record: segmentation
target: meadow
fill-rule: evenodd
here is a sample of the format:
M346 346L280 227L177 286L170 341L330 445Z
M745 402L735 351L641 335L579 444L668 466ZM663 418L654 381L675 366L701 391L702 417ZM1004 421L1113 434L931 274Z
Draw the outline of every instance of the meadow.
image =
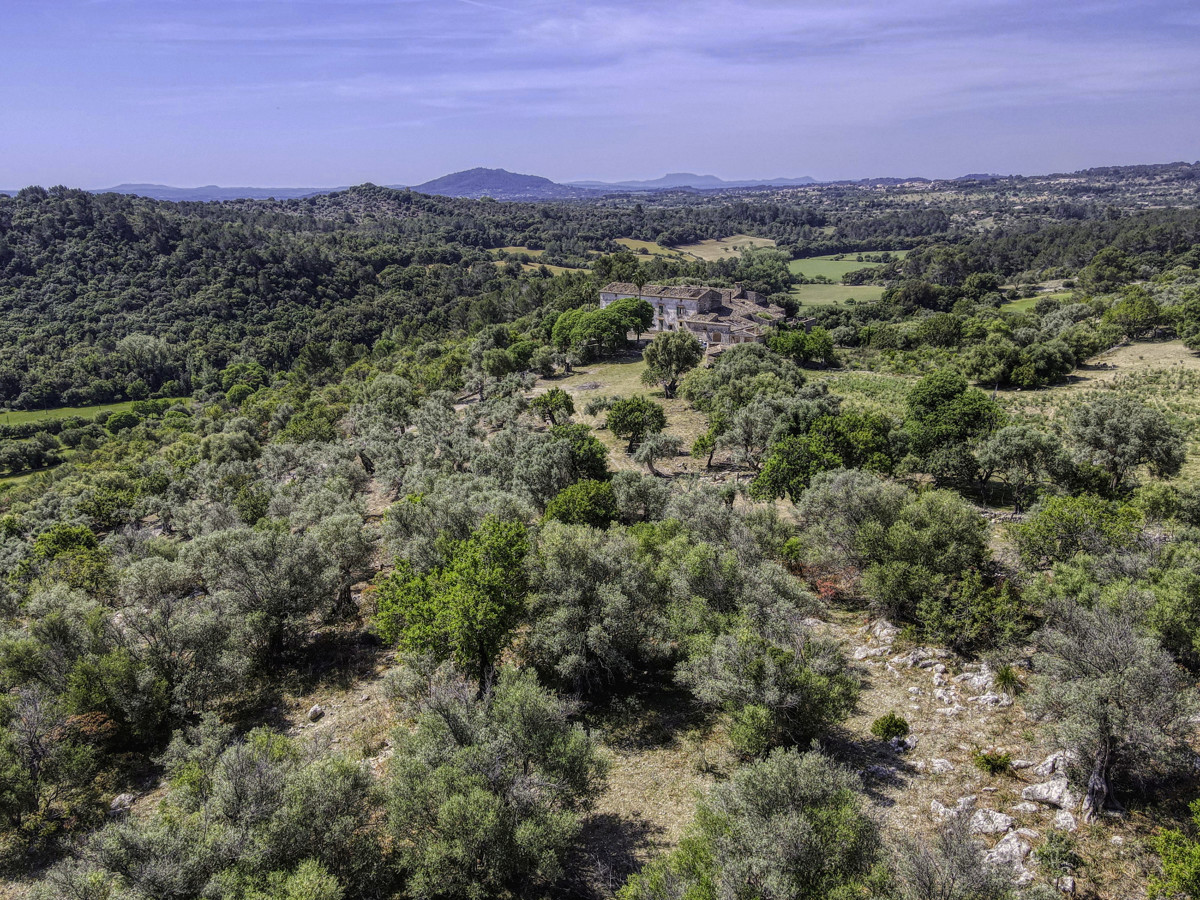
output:
M78 417L90 419L105 413L111 414L132 409L135 401L122 401L113 403L89 406L67 407L60 407L52 409L23 411L19 410L0 411L0 425L13 425Z
M877 285L805 284L794 287L790 293L801 305L811 307L828 306L851 300L859 302L871 302L879 300L883 295L884 287Z
M677 248L680 252L685 253L706 261L715 261L731 255L740 256L744 250L754 248L775 248L776 242L772 239L743 234L737 234L719 239L711 239L692 244L682 245Z
M793 260L789 265L789 270L794 274L809 278L825 277L839 282L845 274L865 268L873 268L882 264L865 261L862 257L885 251L866 251L862 253L830 254ZM907 251L889 251L893 257L903 258Z

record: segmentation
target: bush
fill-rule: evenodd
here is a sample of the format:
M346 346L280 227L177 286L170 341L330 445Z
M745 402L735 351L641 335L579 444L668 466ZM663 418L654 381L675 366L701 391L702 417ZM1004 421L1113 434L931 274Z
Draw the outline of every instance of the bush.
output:
M761 630L747 623L730 633L719 635L705 652L697 654L679 668L678 680L692 691L702 703L725 710L734 717L748 746L761 744L761 735L770 734L770 744L788 743L805 744L844 718L855 705L859 688L858 680L851 674L839 647L831 642L814 639L798 628L789 634L765 634L776 629L769 626ZM769 731L757 715L744 712L749 706L758 706L768 711L771 719Z
M1136 543L1141 529L1141 515L1135 507L1086 494L1081 496L1054 497L1037 506L1025 523L1011 527L1022 560L1030 567L1046 568L1057 562L1067 562L1079 553L1096 554L1129 547Z
M546 507L545 518L572 525L587 525L600 528L606 527L618 517L617 504L612 485L608 482L589 480L574 482L554 497Z
M775 724L773 715L766 707L756 704L750 704L731 713L729 728L729 736L732 748L738 755L745 759L763 756L771 749L775 738Z
M620 900L703 900L728 897L787 898L791 900L840 900L869 895L879 884L880 843L877 827L865 811L856 777L820 754L777 749L768 758L737 770L729 782L716 786L699 804L695 820L674 852L649 864L618 893Z
M538 685L534 672L503 669L492 694L477 698L475 689L460 676L445 671L422 683L415 731L398 731L391 780L387 787L389 827L407 877L406 894L415 898L474 898L532 895L561 876L562 862L581 826L580 812L588 808L602 785L605 766L591 738L568 720L569 707Z
M975 750L972 754L972 762L977 768L986 773L994 776L1008 773L1011 769L1012 759L1011 753L994 750Z
M910 731L910 726L907 720L893 711L889 712L875 719L870 728L871 734L883 741L890 741L894 739L906 737Z

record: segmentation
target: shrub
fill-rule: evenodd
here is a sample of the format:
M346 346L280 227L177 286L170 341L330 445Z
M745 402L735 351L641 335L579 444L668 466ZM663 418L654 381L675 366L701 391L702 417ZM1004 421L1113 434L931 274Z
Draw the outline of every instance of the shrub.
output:
M770 626L761 631L746 623L733 632L719 635L705 652L697 654L680 667L677 678L693 692L702 703L726 710L742 723L742 733L751 745L749 725L755 721L754 735L771 733L773 742L807 743L847 715L857 700L859 683L851 673L837 644L812 638L801 630L769 636L763 632L776 630ZM753 719L745 719L744 709L757 705L769 711L772 723L769 732Z
M600 528L606 527L617 518L617 504L612 485L608 482L587 479L571 484L554 497L546 507L545 518L572 525L587 525Z
M994 686L1006 694L1013 696L1017 694L1024 688L1019 675L1013 666L1007 664L1000 667L996 672L994 678Z
M906 737L910 731L910 726L907 720L893 711L889 712L875 719L870 728L871 734L883 741L890 741L894 739Z
M1141 529L1141 515L1135 507L1088 494L1077 496L1051 498L1036 508L1024 524L1011 526L1022 560L1030 567L1045 568L1057 562L1066 562L1079 553L1095 554L1131 546L1136 542Z
M1076 853L1076 841L1068 832L1058 829L1052 829L1047 832L1045 841L1034 853L1035 858L1040 867L1049 875L1056 878L1070 873L1083 865L1083 859Z
M388 821L407 879L406 894L415 898L474 898L531 895L561 877L563 859L581 826L580 812L588 808L601 786L606 767L591 739L567 718L571 708L538 685L534 672L503 669L492 694L477 698L474 688L457 674L424 682L415 731L399 730L388 793Z
M768 758L739 769L727 783L718 785L699 803L695 820L674 852L649 864L617 894L623 900L671 900L679 898L757 897L796 900L829 900L871 895L871 887L877 887L880 841L876 825L866 813L855 776L820 754L777 749Z
M766 707L756 704L750 704L732 713L730 718L729 733L731 745L736 753L743 758L760 757L767 753L775 742L775 724L773 715Z
M972 753L972 762L977 768L986 773L994 776L1008 773L1011 769L1012 759L1011 753L994 750L977 750Z

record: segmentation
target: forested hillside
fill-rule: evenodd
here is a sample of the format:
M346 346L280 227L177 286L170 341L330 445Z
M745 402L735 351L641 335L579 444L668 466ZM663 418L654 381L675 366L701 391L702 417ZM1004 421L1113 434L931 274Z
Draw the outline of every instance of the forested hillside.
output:
M190 204L32 187L0 202L0 658L0 898L264 900L618 897L622 900L990 900L1198 896L1196 679L1200 669L1200 219L1190 165L1045 177L618 196L541 204L445 199L369 186L301 200ZM611 281L743 285L811 322L783 321L764 340L709 353L687 330L652 334L653 310L642 300L597 307L597 288Z

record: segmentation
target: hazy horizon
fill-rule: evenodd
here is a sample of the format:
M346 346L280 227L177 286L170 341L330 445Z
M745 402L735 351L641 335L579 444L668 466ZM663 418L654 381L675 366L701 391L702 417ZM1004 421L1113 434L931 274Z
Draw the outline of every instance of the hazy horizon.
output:
M125 183L322 188L366 182L415 185L454 171L480 166L544 176L558 182L646 180L674 171L716 175L729 180L809 176L823 181L884 176L946 178L970 173L1043 174L1100 166L1200 159L1200 75L1195 64L1200 11L1186 2L1036 4L1027 0L982 0L968 10L949 0L917 0L897 10L890 4L712 0L588 3L535 0L250 0L187 4L133 0L78 0L21 5L6 12L6 51L0 69L11 89L0 151L0 188L60 184L96 189Z

